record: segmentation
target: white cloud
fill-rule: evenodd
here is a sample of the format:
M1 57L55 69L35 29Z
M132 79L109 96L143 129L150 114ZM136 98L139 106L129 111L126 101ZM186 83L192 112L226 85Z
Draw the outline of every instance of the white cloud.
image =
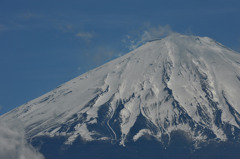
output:
M144 43L148 42L148 41L162 38L169 35L173 33L173 32L170 26L168 25L162 26L160 25L156 27L152 27L150 24L146 24L144 28L140 31L136 33L136 32L133 34L126 35L126 37L123 41L126 45L129 50L131 50L135 49Z
M5 121L0 121L0 158L3 159L44 159L43 155L36 151L31 145L27 144L27 143L24 137L24 130L21 123L19 122L10 123Z

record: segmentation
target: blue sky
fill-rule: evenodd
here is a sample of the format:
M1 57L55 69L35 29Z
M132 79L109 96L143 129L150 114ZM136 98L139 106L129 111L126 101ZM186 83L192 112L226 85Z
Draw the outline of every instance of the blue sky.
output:
M0 109L0 115L55 88L59 85L73 78L110 60L127 53L135 44L144 39L144 33L151 33L151 35L161 36L166 35L170 32L178 32L184 34L207 36L212 38L236 51L240 52L240 0L117 0L89 0L85 1L81 0L73 0L69 1L57 0L1 0L0 3Z

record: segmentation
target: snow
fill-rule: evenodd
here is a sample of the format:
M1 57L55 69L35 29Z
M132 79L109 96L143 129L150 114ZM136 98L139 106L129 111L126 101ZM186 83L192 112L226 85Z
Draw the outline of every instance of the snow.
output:
M120 120L120 140L123 145L131 129L135 124L140 114L156 127L158 132L154 134L153 130L144 127L132 138L135 141L146 133L150 134L159 139L161 134L169 134L175 130L183 130L191 133L196 140L202 140L206 138L202 131L194 133L195 128L191 127L190 121L183 122L180 116L183 115L188 116L195 125L200 125L213 131L217 138L222 140L226 140L226 135L220 126L215 123L215 115L218 110L222 111L221 118L221 123L227 123L239 129L238 115L231 113L229 105L237 112L240 113L240 109L239 105L240 101L239 95L240 91L240 55L207 37L188 36L177 34L173 34L161 40L157 40L149 42L129 53L82 75L64 84L52 91L17 108L8 113L1 116L0 120L4 119L11 120L18 119L25 123L25 128L27 131L27 136L31 138L38 135L50 134L50 136L64 134L69 137L65 144L71 144L79 135L87 141L109 139L109 135L103 134L94 130L90 130L89 125L102 124L107 127L113 140L117 140L117 133L109 121L113 118L117 110L116 102L125 101L123 110L121 109L118 117ZM109 104L105 123L99 123L99 110L105 103ZM64 123L67 128L63 129ZM75 127L70 130L71 125Z
M151 131L147 129L143 129L139 131L133 138L134 141L136 141L141 137L148 134L151 135Z
M86 124L85 123L83 124L78 124L74 127L75 131L74 132L68 139L65 143L65 144L69 144L69 145L73 143L80 134L81 136L81 137L87 141L92 141L93 139L91 136L92 133L88 131Z

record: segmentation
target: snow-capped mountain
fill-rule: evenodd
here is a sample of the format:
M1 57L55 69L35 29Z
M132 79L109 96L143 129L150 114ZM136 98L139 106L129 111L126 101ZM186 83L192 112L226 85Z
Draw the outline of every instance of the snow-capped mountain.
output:
M0 120L20 120L23 122L28 138L34 138L40 136L46 136L51 137L62 136L66 137L65 144L71 144L79 137L87 141L106 140L123 145L127 145L127 142L135 141L144 136L151 136L162 142L168 143L171 138L171 132L179 130L186 132L191 139L196 142L213 141L240 140L240 55L211 39L206 37L188 36L177 34L173 34L163 39L151 41L131 52L84 74L60 86L54 90L15 109L1 116Z

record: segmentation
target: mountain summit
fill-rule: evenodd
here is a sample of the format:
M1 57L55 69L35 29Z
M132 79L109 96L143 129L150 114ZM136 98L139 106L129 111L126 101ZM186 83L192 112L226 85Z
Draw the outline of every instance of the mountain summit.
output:
M73 144L79 137L86 141L110 141L125 146L128 142L135 141L143 137L150 136L165 144L171 140L171 133L175 131L181 131L187 133L189 138L196 143L200 142L215 141L239 140L240 130L240 55L211 39L206 37L188 36L177 34L173 34L163 39L151 41L131 52L84 74L62 85L50 92L19 107L1 116L0 120L21 120L24 124L27 137L31 139L41 136L46 136L50 137L65 136L64 144Z

